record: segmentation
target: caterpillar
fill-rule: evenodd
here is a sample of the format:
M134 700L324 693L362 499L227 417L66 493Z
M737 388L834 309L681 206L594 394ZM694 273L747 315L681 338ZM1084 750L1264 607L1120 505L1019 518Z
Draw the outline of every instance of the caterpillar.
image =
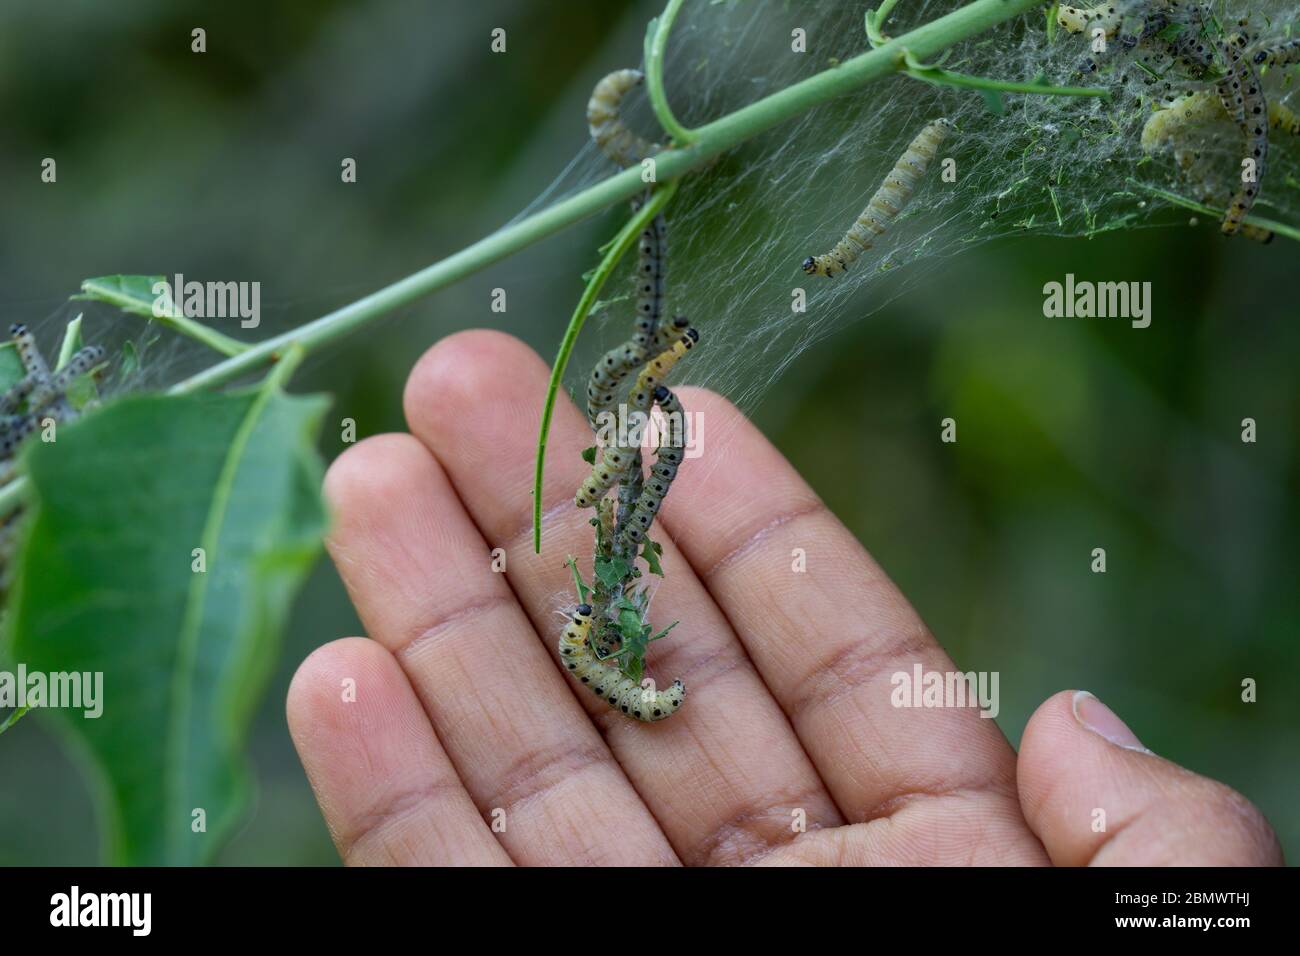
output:
M1241 231L1243 222L1257 198L1260 182L1263 178L1268 147L1268 131L1267 104L1259 78L1253 66L1235 44L1224 44L1223 49L1229 64L1229 75L1216 84L1221 100L1229 114L1233 115L1245 133L1247 148L1254 162L1253 175L1248 181L1244 178L1225 212L1221 226L1222 234L1233 235Z
M628 375L643 365L650 347L664 348L669 344L666 333L659 327L663 304L664 262L666 251L666 223L661 214L640 234L638 245L639 259L635 275L637 291L637 315L636 330L631 339L606 353L593 369L587 389L589 421L593 429L597 429L600 415L612 406L618 387ZM640 208L642 199L633 202L633 212Z
M623 526L624 551L632 551L643 540L672 484L683 458L683 450L687 441L687 419L679 400L667 387L660 385L654 390L654 400L665 416L665 431L648 478Z
M612 406L619 385L633 372L642 366L646 359L646 349L634 339L611 349L598 361L591 374L587 390L587 411L589 421L593 429L598 429L600 416Z
M9 415L0 420L0 462L7 466L7 461L13 454L23 439L34 431L38 424L37 417L32 414ZM7 467L4 473L8 474Z
M907 202L945 138L955 128L949 120L941 118L929 123L912 141L848 232L830 252L820 256L806 258L801 265L805 273L830 277L842 272L865 251L871 248L876 238L885 232L889 224Z
M597 659L588 642L592 621L593 608L586 603L578 606L563 631L559 643L559 652L566 668L600 697L621 713L644 722L653 722L672 716L680 707L685 697L685 687L681 680L675 680L666 690L652 691Z
M36 377L28 373L0 397L0 416L6 416L16 411L38 383ZM0 425L1 431L4 425Z
M1092 8L1082 8L1064 5L1059 7L1057 15L1057 23L1070 33L1079 33L1100 27L1107 39L1112 38L1118 32L1125 15L1118 4L1111 3Z
M636 308L637 316L636 329L632 340L646 350L654 343L663 309L663 297L666 249L666 223L663 216L659 214L641 234L638 245L639 258L636 276L637 292Z
M635 446L622 447L610 445L604 448L601 457L575 495L575 504L580 508L594 507L616 481L630 469L634 456L639 455L639 449ZM689 327L678 341L645 364L638 378L628 405L630 411L648 412L654 386L698 340L698 333Z
M643 81L643 74L638 70L622 69L608 74L597 83L588 102L587 117L590 134L597 146L613 161L620 166L629 167L660 148L630 130L624 123L620 114L621 103L625 94Z
M1257 65L1271 67L1285 66L1300 62L1300 39L1293 39L1275 46L1258 50L1254 55L1253 62Z
M81 349L69 360L65 366L44 382L38 383L31 393L28 402L30 408L42 408L52 401L67 415L72 412L64 397L67 389L75 379L88 372L105 357L104 349L98 346L86 346Z
M669 348L662 352L644 365L629 396L628 409L648 414L656 387L682 357L693 348L699 340L699 334L695 329L688 326L684 334Z

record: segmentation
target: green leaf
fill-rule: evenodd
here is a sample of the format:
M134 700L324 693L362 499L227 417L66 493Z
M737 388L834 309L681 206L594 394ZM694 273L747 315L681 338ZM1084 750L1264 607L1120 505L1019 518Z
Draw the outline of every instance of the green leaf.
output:
M1005 105L1000 91L984 89L980 91L986 107L990 112L1000 116L1005 114Z
M574 580L576 593L578 594L578 600L580 604L587 604L591 589L583 580L575 561L573 557L569 556L567 562L572 572Z
M73 407L79 410L83 409L92 401L96 400L99 396L92 370L70 382L66 391L67 399ZM80 314L68 323L55 365L55 371L62 369L83 345L81 330L82 315Z
M32 443L26 462L32 488L32 509L0 647L30 671L103 673L102 716L85 717L81 708L47 710L94 769L106 857L117 864L192 864L210 860L245 812L250 786L242 754L251 720L273 668L292 599L318 554L326 517L318 494L322 468L314 443L327 402L323 396L291 397L278 390L279 371L258 388L223 394L131 396L60 429L56 443ZM205 550L206 571L192 571L193 548ZM197 808L206 814L206 832L192 832Z
M13 341L6 341L0 345L0 391L4 391L9 389L25 376L26 372Z
M631 642L641 639L644 635L644 625L638 612L630 609L622 609L618 616L619 629L624 641Z
M661 577L665 577L659 558L662 553L662 546L647 537L640 556L645 560L649 571Z
M79 314L67 324L64 336L55 366L55 371L61 370L72 358L83 345L81 333L82 314Z
M614 589L630 575L631 569L626 560L621 558L600 556L595 559L594 569L597 576L607 589Z
M99 301L111 304L126 312L148 318L154 318L154 304L156 297L153 291L155 285L168 281L162 276L113 275L88 279L82 282L82 293L69 297L73 300ZM180 312L169 295L165 311Z
M1157 38L1167 43L1175 41L1184 31L1184 25L1179 23L1171 23L1155 34Z
M597 447L593 445L591 447L584 449L581 455L584 461L590 465L594 465Z
M188 317L171 296L174 291L167 284L163 293L155 294L154 289L159 285L167 283L167 278L160 276L114 275L84 280L82 284L82 294L71 296L73 300L101 301L115 306L123 311L157 322L198 341L224 355L233 356L245 351L249 346Z

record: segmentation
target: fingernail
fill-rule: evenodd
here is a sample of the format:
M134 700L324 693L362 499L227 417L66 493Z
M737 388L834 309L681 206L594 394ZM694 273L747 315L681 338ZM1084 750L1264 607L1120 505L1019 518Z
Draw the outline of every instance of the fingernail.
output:
M1080 690L1075 692L1072 703L1073 713L1076 719L1084 728L1125 749L1147 753L1151 753L1121 719L1095 696L1089 692Z

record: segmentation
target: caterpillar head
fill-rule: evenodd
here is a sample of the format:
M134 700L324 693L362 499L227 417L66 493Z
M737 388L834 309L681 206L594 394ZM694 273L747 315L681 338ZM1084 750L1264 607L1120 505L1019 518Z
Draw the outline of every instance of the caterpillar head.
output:
M587 617L593 613L593 609L591 605L587 604L580 604L576 609L576 613L578 616Z
M670 396L670 391L666 386L660 385L654 390L654 397L655 401L662 405Z
M817 270L815 258L810 256L803 261L802 266L803 271L807 274L810 275L816 274Z
M18 336L25 334L27 330L26 326L21 323L16 323L11 325L10 330L11 335Z

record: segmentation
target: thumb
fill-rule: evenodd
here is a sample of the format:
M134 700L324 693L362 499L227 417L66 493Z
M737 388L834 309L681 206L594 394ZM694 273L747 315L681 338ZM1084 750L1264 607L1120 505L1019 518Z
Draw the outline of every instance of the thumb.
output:
M1047 700L1033 715L1023 735L1018 761L1018 784L1022 813L1056 865L1280 865L1283 857L1276 837L1261 812L1235 790L1182 768L1146 750L1129 728L1094 696L1085 691L1064 691Z

